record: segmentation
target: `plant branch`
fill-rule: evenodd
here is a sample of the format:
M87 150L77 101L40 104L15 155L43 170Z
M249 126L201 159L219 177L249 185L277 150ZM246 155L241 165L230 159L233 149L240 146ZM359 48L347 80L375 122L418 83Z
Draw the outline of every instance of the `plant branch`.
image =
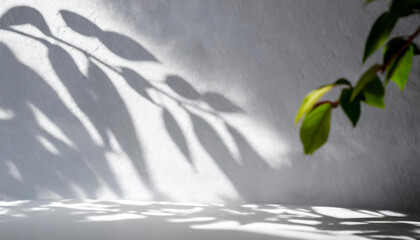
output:
M376 70L376 72L385 72L386 70L393 61L401 54L405 51L405 50L413 41L420 33L420 27L418 27L416 31L408 37L408 38L405 44L400 48L398 52L393 55L390 59L390 60L385 63ZM334 109L335 108L339 105L339 100L333 102L329 100L324 100L326 101L321 101L316 103L312 109L314 109L319 106L326 103L330 103Z
M412 42L420 33L420 27L418 27L418 29L411 35L409 37L404 45L400 48L398 52L393 55L390 59L390 60L385 63L379 68L378 68L377 72L381 71L383 73L389 66L398 56L404 52L404 51Z

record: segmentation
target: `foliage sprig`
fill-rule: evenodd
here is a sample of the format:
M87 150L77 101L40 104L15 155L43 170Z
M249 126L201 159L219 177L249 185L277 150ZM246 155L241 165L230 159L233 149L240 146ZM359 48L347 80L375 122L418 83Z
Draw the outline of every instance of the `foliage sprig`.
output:
M360 117L362 103L379 108L385 108L385 88L390 80L392 81L403 91L408 80L411 69L412 60L415 55L420 55L420 51L417 45L413 41L420 33L420 25L414 33L413 33L406 38L402 37L395 37L389 40L388 39L399 19L415 14L420 13L420 0L394 0L390 3L389 10L381 14L373 25L367 38L362 59L363 64L374 53L383 46L383 59L381 64L374 64L362 75L354 87L348 79L342 78L338 79L334 83L322 86L308 93L302 102L295 119L295 126L303 117L303 121L300 130L300 138L302 142L305 154L312 154L323 145L327 142L329 133L332 109L340 106L355 128ZM342 86L340 96L336 101L326 100L318 101L325 94L337 86ZM376 0L367 0L367 4Z

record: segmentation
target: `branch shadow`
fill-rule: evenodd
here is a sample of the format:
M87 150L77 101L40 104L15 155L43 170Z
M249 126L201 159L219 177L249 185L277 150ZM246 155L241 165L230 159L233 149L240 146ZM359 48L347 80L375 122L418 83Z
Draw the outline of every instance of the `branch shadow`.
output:
M51 88L39 75L20 62L6 45L1 44L2 72L6 73L1 79L8 88L3 88L1 108L13 113L11 118L1 122L4 137L2 147L6 147L1 156L3 177L0 194L5 199L15 198L24 199L48 194L53 197L75 198L81 191L85 197L95 198L103 182L117 196L124 195L106 159L110 146L110 133L115 138L134 165L143 182L156 197L161 195L154 188L142 155L141 145L136 133L132 120L122 99L107 75L90 57L95 58L82 51L88 59L88 77L84 76L68 52L58 45L52 44L47 40L13 29L13 25L30 24L40 29L45 35L54 39L45 20L40 12L33 8L25 6L11 8L0 19L1 28L27 37L44 45L48 50L48 58L54 71L76 105L87 117L104 143L104 147L97 143L87 128L69 108L63 104L55 89ZM142 51L142 59L151 60L152 56L133 40L123 37L123 39L113 39L129 47ZM55 126L61 139L44 129ZM21 153L12 152L23 144L26 150ZM123 57L128 58L130 56L116 50ZM111 107L118 109L114 112L107 111ZM42 121L47 121L44 127ZM47 174L48 169L53 170Z

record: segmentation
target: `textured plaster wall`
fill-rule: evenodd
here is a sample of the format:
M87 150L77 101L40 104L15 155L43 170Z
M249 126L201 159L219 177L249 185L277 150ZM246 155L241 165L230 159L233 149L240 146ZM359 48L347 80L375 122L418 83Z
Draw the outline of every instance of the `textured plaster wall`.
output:
M419 120L420 78L419 59L414 61L409 83L403 95L392 83L387 87L386 110L365 107L358 126L354 130L340 109L334 110L329 143L311 157L304 156L293 120L300 102L306 93L315 87L345 76L354 83L363 70L381 56L376 55L361 69L361 57L365 38L374 20L386 7L385 2L377 1L367 7L360 1L155 1L114 1L109 0L83 1L10 1L0 0L0 166L0 199L111 198L212 202L257 202L383 208L419 208L420 198ZM419 17L404 20L397 26L401 34L412 33L419 23ZM329 97L336 98L339 92L333 92Z

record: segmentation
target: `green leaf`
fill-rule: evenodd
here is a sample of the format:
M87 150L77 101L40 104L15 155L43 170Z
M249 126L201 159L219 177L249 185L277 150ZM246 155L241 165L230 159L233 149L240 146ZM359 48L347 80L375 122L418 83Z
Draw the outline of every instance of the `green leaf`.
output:
M348 117L352 123L354 127L355 127L360 116L361 109L360 106L360 98L356 98L354 101L350 101L350 97L351 95L352 89L348 89L346 88L342 90L339 101L342 108L345 113Z
M319 88L312 91L305 97L297 113L295 121L295 126L299 121L301 117L302 117L312 110L313 106L316 104L317 100L323 96L326 93L331 90L334 85L330 84Z
M335 87L337 85L347 85L351 87L352 87L351 83L346 79L345 78L341 78L337 80L334 82Z
M369 82L373 81L377 76L376 74L380 66L379 64L375 64L375 65L365 72L359 80L354 88L353 92L352 90L350 101L353 101L359 94Z
M363 91L363 94L365 98L363 101L367 104L376 107L381 108L385 108L384 98L385 92L385 90L380 80L376 75L375 78L367 84L366 85Z
M368 57L372 55L375 51L383 45L386 41L396 23L398 18L393 15L392 15L387 12L385 12L376 20L369 34L366 42L363 56L363 60L362 62L364 63Z
M413 55L414 55L414 49L412 45L410 44L406 50L394 60L393 61L387 69L386 80L387 83L390 79L396 83L401 90L402 91L403 91L408 80L411 68Z
M320 105L314 109L309 113L308 113L303 121L300 131L300 137L303 144L305 154L311 154L311 155L327 141L329 133L332 106L330 103L326 103Z

